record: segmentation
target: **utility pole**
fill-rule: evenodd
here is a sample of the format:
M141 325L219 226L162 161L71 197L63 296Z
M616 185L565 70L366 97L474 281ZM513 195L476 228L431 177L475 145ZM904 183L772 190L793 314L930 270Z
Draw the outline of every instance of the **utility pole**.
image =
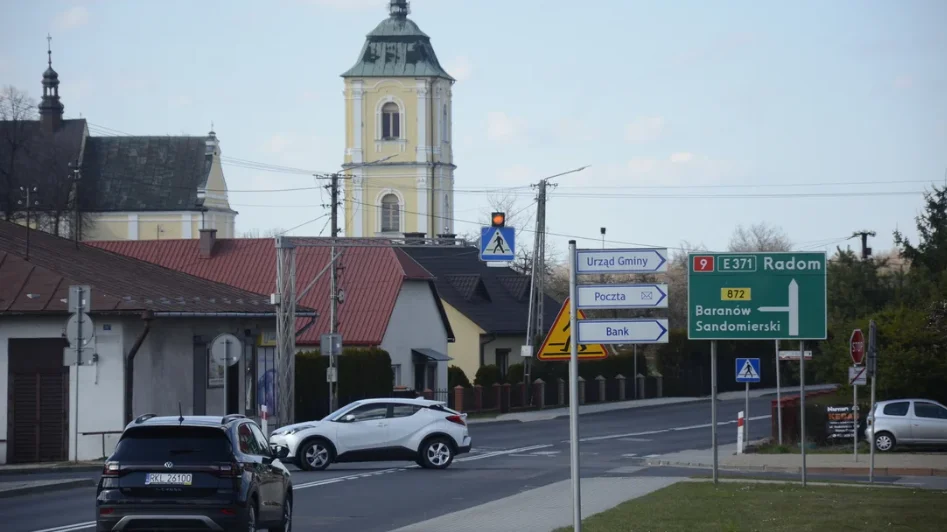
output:
M25 257L29 261L31 222L30 213L33 207L38 205L39 202L35 198L38 191L37 186L27 187L20 186L20 191L23 199L19 200L17 204L24 206L26 210L26 252Z
M78 250L81 237L80 228L79 203L79 184L81 177L81 165L78 159L74 162L70 162L69 166L72 170L72 178L74 182L73 189L74 226L74 237L76 250L77 248Z
M872 249L867 246L867 239L869 236L874 237L877 235L874 231L866 231L858 231L853 233L852 237L861 236L861 256L862 260L867 260L872 253Z
M331 217L331 230L330 237L332 245L330 249L330 333L334 336L337 332L338 302L338 267L335 244L338 233L339 180L340 173L332 173L330 177L330 183L331 203L330 207ZM338 407L338 376L336 354L331 351L329 359L331 378L329 383L330 393L330 412L334 412Z

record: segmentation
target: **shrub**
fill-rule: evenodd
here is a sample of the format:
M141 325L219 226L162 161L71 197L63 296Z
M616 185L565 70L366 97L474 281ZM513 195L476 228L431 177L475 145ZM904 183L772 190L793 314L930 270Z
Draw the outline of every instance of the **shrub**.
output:
M471 383L462 368L451 364L448 369L448 386L449 390L453 390L457 385L467 388L471 387Z
M484 365L479 368L475 377L474 384L487 388L492 387L495 383L499 382L499 373L497 365Z
M505 382L512 384L522 383L524 377L524 373L525 369L523 363L517 363L509 366L506 377ZM534 379L531 374L531 379L535 380Z
M339 407L359 399L390 396L393 389L392 385L393 377L390 356L387 351L376 348L345 348L339 358L338 377L338 387ZM296 354L295 397L296 421L320 419L328 414L329 398L329 390L326 376L329 360L316 350Z

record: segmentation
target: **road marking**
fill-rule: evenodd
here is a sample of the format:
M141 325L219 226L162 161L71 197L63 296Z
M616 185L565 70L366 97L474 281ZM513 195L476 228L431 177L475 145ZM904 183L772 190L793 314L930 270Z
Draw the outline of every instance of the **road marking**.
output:
M654 458L660 456L659 454L651 454L643 457L644 458Z
M638 455L635 453L630 453L621 455L623 457L630 458L635 457Z
M666 433L675 431L692 430L713 427L710 422L705 424L649 431L634 433L608 435L593 437L581 438L579 442L588 442L609 440ZM749 418L750 421L757 421L771 418L771 415L759 416ZM718 426L722 425L735 424L737 420L731 420L727 421L719 421ZM564 440L560 443L569 443L571 440Z
M650 439L638 438L622 438L619 440L627 442L649 442L654 441Z
M96 523L94 522L87 522L85 523L81 523L50 528L39 530L33 532L69 532L91 528L95 527Z
M461 458L454 460L457 462L466 462L498 456L516 454L520 454L525 452L547 448L554 446L551 444L546 444L544 445L538 445L502 451L498 451Z

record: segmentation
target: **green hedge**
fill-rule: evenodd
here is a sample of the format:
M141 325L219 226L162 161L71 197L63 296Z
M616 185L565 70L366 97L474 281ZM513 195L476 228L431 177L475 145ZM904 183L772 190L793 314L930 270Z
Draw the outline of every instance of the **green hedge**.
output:
M338 379L339 407L359 399L390 396L393 391L393 375L390 356L387 351L376 348L345 348L339 358ZM320 419L328 414L329 392L326 376L329 363L328 357L322 356L317 350L298 353L296 357L295 406L297 421Z

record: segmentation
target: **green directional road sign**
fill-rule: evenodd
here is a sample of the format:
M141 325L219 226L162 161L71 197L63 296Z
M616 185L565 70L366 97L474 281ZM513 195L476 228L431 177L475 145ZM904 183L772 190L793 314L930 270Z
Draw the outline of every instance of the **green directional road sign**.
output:
M826 258L825 252L767 252L763 253L690 253L688 259L688 338L699 340L825 340L827 336Z

